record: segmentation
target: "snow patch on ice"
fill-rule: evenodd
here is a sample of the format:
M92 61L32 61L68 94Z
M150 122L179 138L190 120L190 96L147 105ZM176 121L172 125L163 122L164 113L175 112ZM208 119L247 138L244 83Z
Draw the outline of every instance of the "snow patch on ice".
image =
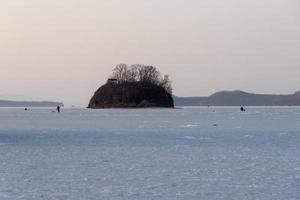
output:
M105 186L100 189L100 193L102 193L111 194L113 189L112 186Z
M196 124L188 124L181 127L187 128L200 127L202 125Z
M286 132L283 132L279 133L279 135L284 136L284 135L288 135L288 133Z
M192 140L197 139L195 137L191 136L184 136L183 138L187 140Z

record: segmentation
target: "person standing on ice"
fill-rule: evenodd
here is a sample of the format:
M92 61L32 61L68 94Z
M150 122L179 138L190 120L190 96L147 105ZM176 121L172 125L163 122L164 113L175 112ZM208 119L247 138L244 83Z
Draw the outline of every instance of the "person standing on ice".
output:
M57 112L60 113L60 106L58 104L57 108Z

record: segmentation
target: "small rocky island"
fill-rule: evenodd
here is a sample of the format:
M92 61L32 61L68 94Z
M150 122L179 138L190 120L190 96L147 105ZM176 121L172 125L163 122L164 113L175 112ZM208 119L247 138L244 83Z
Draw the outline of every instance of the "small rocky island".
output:
M138 108L159 107L172 108L174 107L174 103L172 95L172 90L171 83L167 75L162 77L160 72L156 68L152 66L138 65L128 66L125 64L119 64L113 71L113 75L108 79L107 83L100 87L95 93L91 99L89 103L88 108L96 109L105 108Z

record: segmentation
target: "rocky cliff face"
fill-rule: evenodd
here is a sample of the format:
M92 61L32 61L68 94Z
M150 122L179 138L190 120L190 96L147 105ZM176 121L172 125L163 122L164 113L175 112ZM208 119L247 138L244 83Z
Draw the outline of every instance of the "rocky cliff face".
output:
M159 107L167 107L171 108L175 106L173 100L172 95L167 92L164 88L150 83L133 82L131 83L124 83L120 84L112 83L107 83L99 88L91 99L89 103L88 108L94 108L92 109L101 108L136 108Z

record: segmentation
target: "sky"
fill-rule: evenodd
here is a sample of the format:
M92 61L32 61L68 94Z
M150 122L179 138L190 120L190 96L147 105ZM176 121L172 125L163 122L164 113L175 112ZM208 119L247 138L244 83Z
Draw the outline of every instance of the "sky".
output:
M220 90L241 90L258 93L275 93L288 94L300 90L300 0L125 0L0 0L0 97L19 97L25 99L58 100L70 105L86 106L90 98L98 87L105 83L113 68L120 63L154 65L164 74L168 74L173 82L174 95L183 96L205 96Z

